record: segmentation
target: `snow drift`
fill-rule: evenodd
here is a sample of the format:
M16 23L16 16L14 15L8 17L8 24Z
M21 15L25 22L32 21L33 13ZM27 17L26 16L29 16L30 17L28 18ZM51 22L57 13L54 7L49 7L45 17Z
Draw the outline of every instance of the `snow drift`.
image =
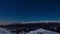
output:
M0 34L16 34L14 33L13 33L3 28L0 28Z

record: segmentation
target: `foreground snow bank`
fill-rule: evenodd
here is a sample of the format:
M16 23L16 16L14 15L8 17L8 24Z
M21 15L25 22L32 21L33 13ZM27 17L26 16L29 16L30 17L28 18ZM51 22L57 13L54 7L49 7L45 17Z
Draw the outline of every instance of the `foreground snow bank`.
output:
M3 28L0 28L0 34L16 34L14 33L13 33Z

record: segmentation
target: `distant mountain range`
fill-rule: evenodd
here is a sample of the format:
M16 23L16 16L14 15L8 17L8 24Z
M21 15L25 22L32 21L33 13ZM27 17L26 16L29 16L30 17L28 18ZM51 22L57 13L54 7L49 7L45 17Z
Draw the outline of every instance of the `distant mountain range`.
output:
M60 21L57 21L53 20L55 21L51 20L43 20L39 21L34 21L26 22L22 22L22 24L23 24L27 23L25 24L30 23L53 23L51 22L55 23L58 22L56 23L60 23Z
M41 20L39 21L29 21L25 22L25 21L20 22L22 21L18 22L0 22L0 25L4 25L15 24L24 24L35 23L57 23L55 22L60 23L60 21L52 20Z

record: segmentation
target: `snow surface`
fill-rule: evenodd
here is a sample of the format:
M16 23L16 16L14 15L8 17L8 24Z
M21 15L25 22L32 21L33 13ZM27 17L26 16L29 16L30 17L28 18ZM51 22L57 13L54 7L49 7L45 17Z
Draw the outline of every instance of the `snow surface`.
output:
M0 34L16 34L14 33L13 33L3 28L0 28Z
M38 29L34 31L30 31L30 32L26 34L37 34L39 31L39 33L48 34L60 34L60 33L55 32L47 30L40 28L42 29Z

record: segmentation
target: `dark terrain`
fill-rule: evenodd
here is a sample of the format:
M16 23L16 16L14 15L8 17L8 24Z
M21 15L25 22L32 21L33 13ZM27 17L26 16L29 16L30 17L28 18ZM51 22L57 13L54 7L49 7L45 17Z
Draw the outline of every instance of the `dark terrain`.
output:
M0 27L6 28L8 30L12 32L16 32L16 34L18 34L18 33L23 31L27 32L41 28L53 31L60 33L60 23L31 23L29 24L11 24L3 26L4 25L0 25Z

